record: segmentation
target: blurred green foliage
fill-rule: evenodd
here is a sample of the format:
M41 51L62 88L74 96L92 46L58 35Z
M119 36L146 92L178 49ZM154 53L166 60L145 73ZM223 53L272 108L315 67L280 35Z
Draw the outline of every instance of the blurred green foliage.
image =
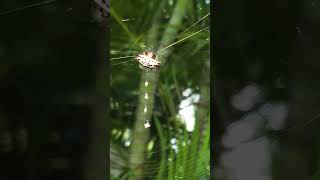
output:
M144 72L138 68L138 63L129 58L119 59L112 59L127 56L133 56L144 50L156 50L162 45L161 40L177 3L175 0L163 1L148 1L144 0L130 1L119 0L111 2L111 34L110 38L111 90L110 102L112 123L111 138L111 171L112 179L128 179L134 170L130 168L129 163L130 156L144 156L144 172L143 179L209 179L209 165L210 155L209 142L210 138L209 119L209 112L210 108L208 95L202 91L209 89L209 83L205 83L205 77L210 76L209 63L209 31L203 31L170 48L166 55L166 62L159 70L159 79L157 84L151 84L151 86L157 86L154 99L154 106L152 110L150 133L144 154L130 154L131 143L134 136L133 128L136 121L136 111L139 104L138 95L142 92L139 88ZM202 0L188 2L182 24L177 29L179 34L171 40L175 42L209 26L209 19L206 18L199 22L198 21L209 13L209 4ZM193 132L187 131L181 117L178 116L179 106L182 100L188 98L181 93L189 88L192 92L189 96L196 94L200 95L200 102L205 101L205 106L198 103L190 104L195 106L196 114L195 127ZM115 64L131 60L127 63ZM206 114L205 118L199 114Z

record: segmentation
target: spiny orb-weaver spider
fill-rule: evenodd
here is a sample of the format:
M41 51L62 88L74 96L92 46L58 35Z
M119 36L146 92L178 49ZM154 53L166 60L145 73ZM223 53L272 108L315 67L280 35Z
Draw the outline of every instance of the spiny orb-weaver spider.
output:
M161 63L158 59L155 53L151 51L145 51L141 53L137 55L138 56L134 59L138 60L138 61L142 66L148 68L146 69L151 69L151 70L159 68L159 66Z

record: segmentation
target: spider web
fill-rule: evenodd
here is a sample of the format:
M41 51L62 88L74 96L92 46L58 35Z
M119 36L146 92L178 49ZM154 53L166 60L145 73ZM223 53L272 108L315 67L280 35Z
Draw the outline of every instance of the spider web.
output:
M161 36L158 37L158 43L150 44L147 39L156 38L151 34L155 31L158 31L158 34L162 34L167 25L170 12L162 14L167 20L160 24L145 26L145 21L141 22L138 21L137 15L121 15L113 11L115 18L111 19L111 32L117 32L117 36L111 36L111 42L120 42L118 43L111 43L110 56L111 54L110 62L112 69L118 68L119 65L123 66L135 64L134 58L139 54L145 51L153 51L161 61L161 56L171 51L163 51L167 49L178 49L181 51L185 50L184 55L189 55L185 52L189 52L193 44L188 41L197 36L198 45L191 54L193 55L201 49L200 53L207 55L209 54L209 49L205 47L209 42L209 23L208 16L211 14L206 10L198 9L192 10L194 14L201 14L195 19L188 16L184 19L184 24L173 43L167 44L169 42L161 42ZM134 34L138 37L133 40L129 38ZM180 48L184 45L191 47ZM194 19L190 23L189 19ZM138 29L137 32L133 30ZM139 24L143 24L140 27Z
M138 154L130 153L131 144L134 133L132 130L134 125L136 108L138 103L137 96L145 92L139 92L139 88L140 78L144 72L137 69L138 63L134 61L134 57L139 53L146 50L157 51L159 46L164 42L153 45L144 40L149 38L153 30L157 29L162 32L170 16L164 15L166 21L159 25L149 25L145 29L141 30L145 22L141 24L139 15L127 13L122 14L117 12L129 12L129 11L117 9L118 0L111 3L118 15L129 30L136 31L138 35L138 41L131 41L127 34L117 22L111 22L111 49L110 53L111 57L110 61L111 67L111 113L113 128L112 126L111 155L111 174L114 179L127 179L135 170L130 167L130 158L136 157L142 161L133 163L142 163L143 167L143 175L136 178L159 179L184 179L188 177L194 177L198 179L209 179L210 173L210 167L209 163L210 155L200 155L191 148L198 132L195 130L191 132L187 131L185 125L179 118L174 115L170 115L171 111L179 111L179 105L183 99L187 98L182 95L182 91L189 88L195 91L188 96L199 93L199 88L200 84L189 82L197 82L202 77L188 72L200 71L201 72L208 71L205 67L209 62L209 50L208 45L209 35L204 28L208 27L208 20L204 18L209 11L195 9L192 14L202 14L188 23L188 16L184 21L185 23L178 34L176 42L184 38L188 38L184 42L168 48L171 50L168 63L160 68L160 81L162 88L155 94L155 109L152 110L153 115L151 120L150 137L146 145L144 153ZM194 165L202 156L207 158L203 165L198 168L194 168ZM209 153L209 140L198 144ZM171 96L173 109L166 103L165 92ZM189 36L203 29L203 31L196 40ZM126 127L123 127L119 121L126 123ZM191 103L190 106L198 107L199 105ZM209 112L209 101L206 105ZM196 49L195 45L200 45ZM170 117L175 119L170 121ZM140 128L144 128L142 123ZM112 35L113 32L118 35ZM159 59L161 62L161 54Z
M130 154L130 156L139 157L145 157L145 160L143 160L143 177L154 179L160 175L163 178L170 175L174 177L174 179L179 178L184 178L190 175L193 175L198 178L209 179L210 174L210 170L209 159L207 159L207 165L203 166L197 169L192 168L192 164L194 164L200 156L195 154L191 155L187 155L185 151L190 149L185 148L191 144L186 141L190 140L190 137L184 139L180 137L181 138L177 137L169 139L165 146L161 147L160 143L154 141L155 139L150 140L148 146L150 146L150 142L154 142L153 146L152 146L151 150L146 150L147 152L140 154ZM114 148L111 144L111 174L115 178L122 178L128 176L132 170L130 170L128 159L129 157L122 155L128 153L128 150L122 151L118 148ZM207 151L210 152L209 145ZM194 133L188 133L189 136ZM129 148L131 145L125 145ZM115 134L116 132L114 129L113 131ZM139 161L134 163L140 163Z

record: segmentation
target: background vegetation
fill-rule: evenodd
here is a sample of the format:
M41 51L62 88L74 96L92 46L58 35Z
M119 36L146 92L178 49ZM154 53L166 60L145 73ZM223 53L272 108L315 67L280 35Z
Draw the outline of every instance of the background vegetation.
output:
M163 63L159 70L154 72L145 72L140 69L136 61L120 64L131 59L114 59L119 57L136 55L144 50L156 50L184 38L209 26L209 17L199 21L209 13L209 3L203 0L197 1L174 0L166 1L130 1L119 0L111 2L111 40L110 44L111 60L111 92L110 101L112 123L111 138L111 175L113 179L209 179L209 168L210 152L209 147L210 135L210 123L209 85L210 81L209 44L209 30L204 30L180 43L162 52L159 58ZM181 101L190 102L186 105L195 109L195 123L194 130L187 130L181 114ZM149 83L147 90L149 97L147 105L148 109L146 116L143 112L144 106L144 93L146 89L144 84L147 79ZM144 128L145 119L150 119L151 128Z

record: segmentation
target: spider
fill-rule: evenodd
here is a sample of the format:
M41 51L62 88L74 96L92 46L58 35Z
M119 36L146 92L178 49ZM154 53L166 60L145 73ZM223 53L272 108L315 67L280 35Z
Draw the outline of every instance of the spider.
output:
M151 51L145 51L137 55L137 57L135 58L140 64L141 65L146 68L148 69L155 70L153 69L158 69L161 63L158 59L155 53Z

